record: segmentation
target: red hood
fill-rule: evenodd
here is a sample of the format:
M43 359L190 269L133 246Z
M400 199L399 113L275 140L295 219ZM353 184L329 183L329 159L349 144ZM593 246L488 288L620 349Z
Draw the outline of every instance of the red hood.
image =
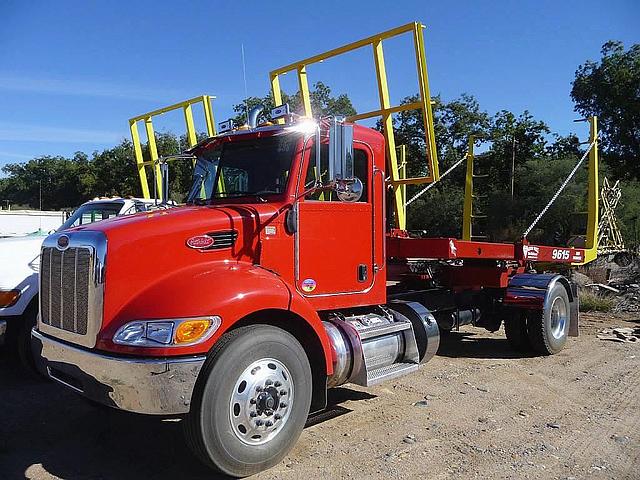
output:
M282 223L283 215L277 215L280 205L268 204L249 205L243 204L229 204L222 206L186 206L120 217L88 225L86 230L98 230L104 232L107 238L106 278L104 319L106 323L113 319L127 303L132 295L175 271L196 263L225 262L235 262L260 263L259 235L266 225ZM186 242L190 237L229 230L237 231L237 239L232 247L203 251L187 247ZM189 285L176 285L175 292L179 298L181 288L189 288Z

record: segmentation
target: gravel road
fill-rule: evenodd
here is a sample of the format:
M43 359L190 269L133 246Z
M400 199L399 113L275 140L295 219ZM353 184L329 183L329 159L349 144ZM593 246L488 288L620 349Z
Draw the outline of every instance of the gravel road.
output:
M418 372L370 389L349 386L331 391L329 412L311 419L296 447L281 464L254 478L265 479L395 478L410 479L488 478L567 479L640 479L640 343L618 343L597 339L596 332L610 326L639 326L640 320L637 316L615 317L594 314L582 316L581 337L571 340L560 354L550 357L520 358L511 352L502 334L467 328L444 339L438 355ZM181 478L206 479L218 478L199 464L183 444L180 420L151 418L96 408L54 384L26 378L8 358L0 360L0 479L105 479L152 478L156 480Z

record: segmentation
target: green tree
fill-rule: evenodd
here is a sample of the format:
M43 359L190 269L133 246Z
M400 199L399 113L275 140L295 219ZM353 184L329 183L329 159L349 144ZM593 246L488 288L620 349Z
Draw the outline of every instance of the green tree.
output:
M630 178L640 178L640 44L635 44L626 52L622 43L617 41L609 41L602 46L602 57L599 62L588 61L578 67L570 94L575 104L576 111L585 116L597 115L602 133L601 147L606 161L613 169L616 176Z

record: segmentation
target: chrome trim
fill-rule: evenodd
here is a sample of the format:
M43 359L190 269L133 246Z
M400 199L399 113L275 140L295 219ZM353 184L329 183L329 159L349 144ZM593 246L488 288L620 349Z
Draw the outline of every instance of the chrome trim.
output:
M97 337L102 325L105 278L107 243L106 237L101 231L76 231L64 233L55 233L47 237L41 247L41 258L45 248L53 248L60 249L57 245L58 238L64 235L69 238L69 245L63 250L66 251L70 248L85 248L91 251L91 280L88 286L87 334L83 335L72 332L50 325L43 323L40 314L38 320L38 329L44 333L63 340L90 348L95 346ZM49 283L49 295L47 300L50 307L53 293L52 283L50 278ZM39 295L39 311L42 312L42 295ZM40 275L39 284L40 291L42 292L42 275ZM50 262L49 269L49 279L52 271ZM78 309L76 304L73 309Z
M32 333L32 347L40 370L52 379L92 400L111 407L137 413L167 415L184 414L189 412L193 390L200 371L205 361L206 356L199 356L175 358L123 358L85 350L68 345L46 336L34 329Z

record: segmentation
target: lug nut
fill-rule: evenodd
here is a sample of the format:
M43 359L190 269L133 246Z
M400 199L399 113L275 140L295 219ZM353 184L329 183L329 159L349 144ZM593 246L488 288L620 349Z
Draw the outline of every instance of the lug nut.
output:
M255 403L256 405L256 400L252 398L251 400L250 398L250 404L254 405Z
M273 426L273 422L269 421L268 420L265 424L266 427L270 427Z
M269 386L270 385L273 383L272 380L268 379L265 381L265 385Z
M279 408L286 408L287 406L288 405L284 402L281 402L279 406L281 407Z
M259 419L255 421L256 426L262 426L263 422L263 421Z
M274 384L274 385L276 388L281 386L282 385L281 382L277 381Z
M287 394L286 390L280 390L279 394L282 396L286 396Z
M283 417L279 414L275 414L274 417L275 420L279 420Z
M256 392L262 392L263 388L261 386L257 386L256 388Z
M257 415L258 414L254 411L251 411L250 414L251 417L256 417Z

